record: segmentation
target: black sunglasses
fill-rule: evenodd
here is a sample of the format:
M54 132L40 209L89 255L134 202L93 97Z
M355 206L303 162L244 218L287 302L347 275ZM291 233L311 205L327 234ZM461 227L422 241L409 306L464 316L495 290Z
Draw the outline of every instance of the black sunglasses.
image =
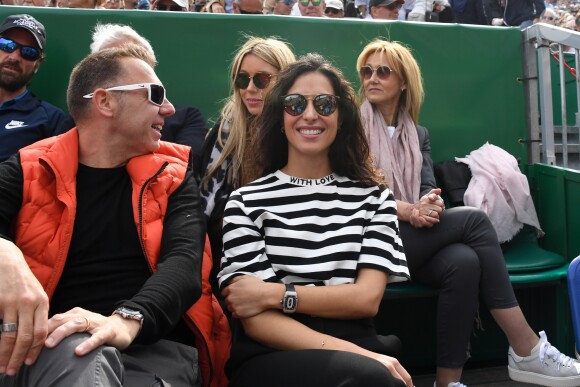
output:
M110 91L128 91L144 89L148 89L148 101L153 104L157 106L162 106L165 100L166 96L166 92L164 86L158 84L150 83L144 83L140 84L133 84L106 88L105 90ZM90 93L82 97L86 99L91 99L94 93Z
M170 11L183 11L183 7L182 7L178 5L172 5L168 6L163 4L158 4L160 5L156 5L155 8L156 10L165 11L169 10Z
M270 83L272 76L272 74L264 72L258 72L251 76L247 73L243 72L239 72L234 81L235 87L239 89L247 89L251 80L252 80L256 88L261 89L265 89Z
M329 7L327 7L324 12L327 13L331 13L336 15L337 14L341 12L341 10L335 8Z
M238 7L240 14L256 15L260 15L264 13L261 11L256 11L254 12L250 11L246 11L239 7Z
M285 112L292 116L299 116L305 112L309 99L313 102L313 107L317 113L323 116L328 116L335 112L337 107L337 101L339 97L327 94L321 94L314 97L308 98L300 94L289 94L282 97L282 104Z
M34 47L22 45L12 40L1 37L0 40L0 50L7 53L11 53L15 51L15 50L19 48L21 57L26 60L33 61L38 60L41 56L40 50Z
M380 80L384 80L388 79L393 71L387 66L379 66L374 70L370 65L366 65L361 67L359 71L360 73L360 77L365 80L369 80L376 71L377 76Z

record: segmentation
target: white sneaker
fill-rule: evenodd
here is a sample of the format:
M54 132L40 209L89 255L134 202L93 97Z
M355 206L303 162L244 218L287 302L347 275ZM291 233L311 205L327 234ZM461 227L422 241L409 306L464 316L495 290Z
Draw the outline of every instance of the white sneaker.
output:
M448 387L467 387L467 386L459 382L453 382L448 384ZM436 382L434 382L434 386L432 387L437 387L436 384Z
M510 378L515 381L554 387L571 387L580 386L580 363L577 361L563 354L548 342L545 332L543 330L540 334L540 339L538 343L532 350L530 356L525 357L521 357L516 354L510 346L508 353L508 370Z

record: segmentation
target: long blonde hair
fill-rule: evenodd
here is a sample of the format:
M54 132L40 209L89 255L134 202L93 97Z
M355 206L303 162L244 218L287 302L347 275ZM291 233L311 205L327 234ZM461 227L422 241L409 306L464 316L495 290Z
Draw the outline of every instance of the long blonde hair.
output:
M210 178L227 158L231 156L232 166L227 177L228 182L233 182L239 178L238 174L241 169L250 127L254 118L248 111L241 98L240 92L234 85L234 81L239 71L243 60L248 54L252 54L274 67L279 71L295 61L295 56L287 44L275 38L269 38L249 37L245 44L238 50L232 63L230 75L230 94L221 113L221 121L216 139L223 148L219 159L211 165L203 181L204 187L208 182Z
M409 114L416 125L418 124L419 113L424 97L423 81L420 69L410 50L401 43L377 39L366 45L360 54L357 61L357 72L365 64L367 60L372 54L379 53L384 54L388 62L392 68L401 78L406 87L406 92L401 94L399 102L399 109L404 108ZM364 90L362 86L362 79L360 79L361 83L359 94L361 101L365 100Z

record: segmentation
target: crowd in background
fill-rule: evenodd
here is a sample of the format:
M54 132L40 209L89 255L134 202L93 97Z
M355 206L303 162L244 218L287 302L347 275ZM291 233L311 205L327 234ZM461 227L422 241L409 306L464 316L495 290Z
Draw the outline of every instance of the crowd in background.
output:
M568 0L562 0L557 2L546 2L546 8L539 21L540 22L577 31L580 31L580 3Z
M528 27L533 23L541 22L578 31L580 21L579 17L580 3L573 0L535 0L531 1L517 0L0 0L0 4L5 5L70 8L107 9L133 9L157 11L196 12L242 14L266 14L300 16L339 18L351 18L411 21L475 24L483 25Z

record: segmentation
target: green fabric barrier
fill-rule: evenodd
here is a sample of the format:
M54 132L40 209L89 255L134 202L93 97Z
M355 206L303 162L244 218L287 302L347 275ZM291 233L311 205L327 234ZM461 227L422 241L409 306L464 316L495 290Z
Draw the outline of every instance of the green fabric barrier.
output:
M264 36L276 35L290 42L296 53L319 52L333 61L358 88L358 80L355 67L357 56L366 43L375 38L382 37L404 42L413 49L422 69L425 82L426 98L419 122L430 130L435 161L462 157L489 141L526 162L526 148L517 140L525 137L525 110L523 85L516 80L522 73L521 33L519 29L447 24L324 19L318 18L182 13L135 11L0 7L0 17L25 12L30 13L45 25L47 30L47 49L45 62L33 80L31 89L39 96L61 107L66 107L65 96L68 77L73 66L89 52L90 32L96 21L129 24L151 41L159 61L157 73L168 89L168 96L173 103L194 105L202 111L210 124L218 118L220 108L229 92L228 67L235 51L244 40L243 33Z
M580 171L543 164L537 164L530 166L529 175L535 202L542 227L546 234L542 241L542 246L565 257L569 262L580 254L580 221L579 217L580 211Z

